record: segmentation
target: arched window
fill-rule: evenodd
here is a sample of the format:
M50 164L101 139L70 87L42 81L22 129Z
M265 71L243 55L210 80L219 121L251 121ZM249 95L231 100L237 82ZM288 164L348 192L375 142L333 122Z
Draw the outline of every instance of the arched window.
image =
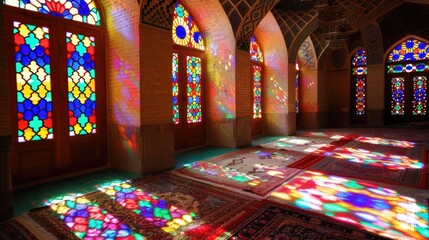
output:
M252 84L253 117L252 120L252 135L259 135L263 133L263 129L262 98L262 83L263 61L263 54L255 36L252 36L250 40L250 51L249 49L251 62Z
M351 103L352 109L352 123L359 123L363 124L366 123L366 118L367 114L366 107L366 94L367 62L366 51L363 49L358 49L353 55L351 61L351 77L352 95L351 93L352 98Z
M174 50L172 60L172 86L173 108L173 122L175 125L175 146L176 150L206 144L205 123L203 93L204 85L203 80L204 50L205 48L203 38L195 21L183 4L177 1L173 15L172 36Z
M100 14L93 0L72 1L34 0L18 1L4 0L6 16L6 30L11 44L8 51L14 61L8 71L16 73L10 76L10 83L17 89L12 101L17 107L11 110L14 117L13 124L16 128L16 142L20 142L15 149L17 158L15 164L22 166L27 164L32 165L25 159L34 155L43 156L40 165L47 165L39 175L43 176L59 174L58 168L67 168L75 170L101 165L106 162L102 151L105 145L105 127L106 123L105 110L104 60L102 56L104 39L102 34ZM85 150L86 154L78 153ZM22 171L14 174L23 174Z
M427 107L428 103L427 96L428 87L427 80L429 76L429 45L426 43L414 38L409 38L395 46L388 55L387 60L387 90L386 103L388 107L388 112L387 116L389 120L393 122L400 121L406 121L406 122L422 120L428 120L429 118L427 111Z

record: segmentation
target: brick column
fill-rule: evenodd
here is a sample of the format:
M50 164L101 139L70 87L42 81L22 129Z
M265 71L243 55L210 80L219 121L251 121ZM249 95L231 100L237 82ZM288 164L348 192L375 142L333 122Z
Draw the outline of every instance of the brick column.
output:
M0 221L13 217L13 195L11 179L11 167L9 155L9 151L11 136L0 136Z

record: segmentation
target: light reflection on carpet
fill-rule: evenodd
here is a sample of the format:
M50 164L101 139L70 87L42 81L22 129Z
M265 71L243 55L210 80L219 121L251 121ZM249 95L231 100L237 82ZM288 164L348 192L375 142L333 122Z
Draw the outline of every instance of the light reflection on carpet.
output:
M167 204L164 200L143 191L132 186L129 182L125 181L126 182L113 182L99 187L99 190L113 199L128 210L140 215L155 226L160 227L163 231L175 235L176 231L182 227L192 223L197 217L195 213L189 212Z
M390 146L394 147L409 148L413 148L415 147L415 143L413 142L398 140L387 139L383 138L375 137L367 137L363 136L356 139L356 140L361 142L368 143L376 145Z
M130 229L126 224L121 223L121 220L117 218L100 207L98 204L94 203L82 196L76 195L70 195L47 201L47 203L53 211L57 213L61 219L69 228L74 235L81 239L94 239L101 240L105 239L138 240L145 238L139 234L132 231Z
M306 171L301 175L297 176L270 195L268 199L278 202L294 205L303 209L318 212L338 220L343 221L360 226L379 235L393 238L414 239L425 239L429 238L428 219L428 210L427 206L417 203L415 199L409 196L402 195L395 190L365 182L352 180L345 178L308 171Z
M384 153L366 150L347 147L339 147L341 148L336 148L334 152L325 152L324 155L333 157L339 159L345 159L352 162L364 164L377 167L385 167L388 169L396 170L411 169L422 169L425 165L417 159L412 159L406 156L389 154L390 153Z

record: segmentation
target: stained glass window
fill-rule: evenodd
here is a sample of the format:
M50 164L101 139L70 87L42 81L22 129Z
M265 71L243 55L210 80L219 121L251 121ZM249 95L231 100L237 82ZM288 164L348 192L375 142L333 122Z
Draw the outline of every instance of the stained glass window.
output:
M388 57L388 62L399 62L408 61L425 60L429 60L429 46L425 43L413 38L409 38L409 39L396 46L391 52Z
M402 77L393 77L391 81L391 91L392 95L391 98L391 114L394 115L404 115L405 100L404 95L404 78Z
M179 116L179 95L178 97L179 91L178 72L178 55L177 53L173 53L172 68L172 87L173 107L173 123L178 125L180 121Z
M187 56L187 100L188 98L187 107L187 122L191 123L202 122L201 101L201 58L193 56Z
M426 115L427 106L426 105L427 85L427 78L424 76L417 76L413 78L413 102L412 100L413 106L413 115L422 115L422 116Z
M262 69L260 66L254 65L252 69L253 71L253 117L254 119L263 117L262 116L262 86L261 75Z
M15 57L17 96L18 130L18 141L22 142L46 139L53 139L52 106L50 52L50 36L48 28L23 23L14 21L13 28L15 47Z
M250 40L250 54L251 60L259 62L263 62L263 55L259 45L257 42L256 38L253 34Z
M95 66L95 41L94 37L67 32L66 35L68 87L69 123L69 132L70 136L87 134L96 132L96 112Z
M299 108L299 87L300 71L298 59L296 59L295 68L296 72L295 79L295 97L296 113L298 114L300 109Z
M94 25L100 25L100 15L99 11L96 6L94 0L31 0L3 0L4 4L28 10L62 18Z
M183 5L177 2L176 5L173 16L173 22L172 33L173 43L183 46L204 50L204 42L202 36L196 23L194 19L185 8Z
M356 51L352 58L352 76L353 74L352 80L355 87L354 91L355 99L354 106L355 104L355 116L364 116L366 113L366 88L367 62L366 51L363 49L359 49L361 50Z
M405 64L392 64L387 66L387 73L394 73L392 74L403 73L422 72L428 72L429 70L429 65L425 63L409 63Z

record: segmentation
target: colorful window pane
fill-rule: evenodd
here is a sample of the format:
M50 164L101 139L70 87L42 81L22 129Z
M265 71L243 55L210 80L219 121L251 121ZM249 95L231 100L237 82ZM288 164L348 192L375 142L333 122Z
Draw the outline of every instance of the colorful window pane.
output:
M356 81L356 91L355 95L356 101L356 114L359 115L364 115L365 113L365 109L366 105L365 101L366 85L366 78L357 78Z
M172 66L172 87L173 107L173 123L178 125L180 121L179 116L179 98L178 96L179 92L178 73L178 55L177 53L173 53Z
M263 55L259 45L257 42L256 38L253 34L250 40L250 54L251 60L261 62L263 62Z
M404 78L402 77L396 77L391 79L391 91L392 95L391 104L391 114L394 115L404 115L405 100L404 95Z
M68 83L69 126L69 136L82 135L96 132L96 96L95 79L96 75L95 68L95 41L94 37L66 32L67 63Z
M298 59L296 59L295 68L296 72L295 85L295 97L296 113L298 114L300 109L299 108L299 87L300 71Z
M252 69L253 71L253 117L254 119L263 117L262 116L262 83L261 78L262 68L259 66L254 65Z
M352 58L352 81L354 81L355 88L354 92L355 98L355 116L364 116L366 113L366 85L367 65L366 67L367 62L366 51L362 49L356 51Z
M407 64L398 64L388 65L387 68L387 73L391 73L395 74L400 73L422 72L428 72L429 70L429 65L425 63L409 63Z
M356 52L352 58L352 65L353 67L366 66L367 64L366 50L361 49L357 51Z
M53 139L52 112L52 106L50 52L49 29L45 27L41 27L33 25L20 23L15 21L13 24L13 28L15 47L15 61L16 73L17 95L18 133L18 141L22 142L46 139Z
M194 19L185 8L182 4L176 2L176 6L174 11L173 20L172 34L173 42L176 44L183 46L204 50L204 42L201 34Z
M187 107L187 122L191 123L202 122L201 91L201 58L193 56L187 56L187 100L188 98Z
M425 43L413 38L409 38L409 39L396 46L391 52L388 57L388 62L396 62L409 61L424 60L428 60L429 58L429 46Z
M94 25L100 25L100 15L99 11L96 7L94 0L70 0L68 1L64 0L3 0L4 4L28 10L62 18Z
M427 78L424 76L418 76L413 78L413 115L417 115L424 116L426 115L427 105L426 106L427 85Z

